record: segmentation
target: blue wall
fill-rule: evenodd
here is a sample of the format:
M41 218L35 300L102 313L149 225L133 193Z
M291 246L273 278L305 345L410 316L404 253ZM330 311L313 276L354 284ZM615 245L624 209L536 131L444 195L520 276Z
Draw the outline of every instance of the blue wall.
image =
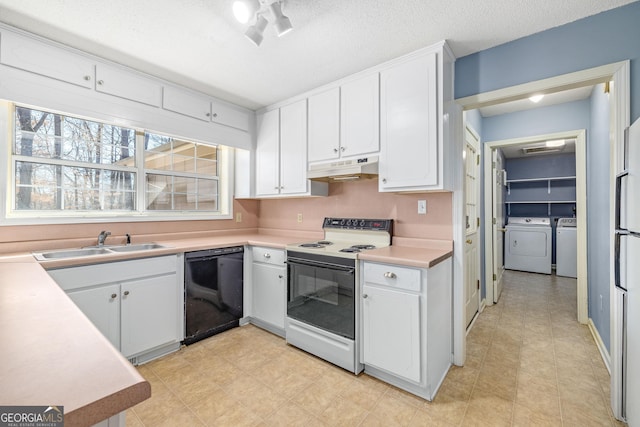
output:
M589 304L589 317L593 320L604 343L609 349L610 337L610 296L609 291L610 275L609 255L610 245L609 234L610 158L609 123L609 102L608 97L603 90L603 85L599 85L594 90L591 99L591 123L587 155L587 168L588 254Z
M520 39L464 57L457 59L455 69L455 97L459 98L577 71L629 59L631 63L631 122L640 116L640 1Z

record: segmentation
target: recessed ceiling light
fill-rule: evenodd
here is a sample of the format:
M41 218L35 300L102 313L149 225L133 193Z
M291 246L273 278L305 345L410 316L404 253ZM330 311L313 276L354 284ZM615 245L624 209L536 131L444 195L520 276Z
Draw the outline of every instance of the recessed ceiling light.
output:
M550 140L545 142L546 147L561 147L565 145L565 141L563 140Z
M537 103L545 96L542 94L538 94L530 97L529 98L533 103Z

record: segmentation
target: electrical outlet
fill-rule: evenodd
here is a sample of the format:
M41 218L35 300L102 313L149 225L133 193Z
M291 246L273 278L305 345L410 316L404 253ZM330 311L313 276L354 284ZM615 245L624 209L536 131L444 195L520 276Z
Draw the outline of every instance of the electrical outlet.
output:
M241 212L237 212L236 215L236 222L240 223L241 221L242 223L242 214Z
M427 212L427 205L426 200L418 200L418 211L417 209L418 214L426 214Z
M298 213L297 216L297 221L298 223L302 223L303 221L303 215L302 213Z

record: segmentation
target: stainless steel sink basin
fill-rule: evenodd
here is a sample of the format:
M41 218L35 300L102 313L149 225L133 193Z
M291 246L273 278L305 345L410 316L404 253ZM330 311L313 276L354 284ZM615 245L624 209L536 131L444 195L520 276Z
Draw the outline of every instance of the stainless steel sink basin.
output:
M33 254L36 259L41 261L60 259L75 258L99 255L107 254L111 252L106 248L84 248L80 249L58 250L35 253Z
M144 243L142 244L136 244L121 246L114 246L107 248L114 252L131 252L147 250L160 249L167 247L156 243Z

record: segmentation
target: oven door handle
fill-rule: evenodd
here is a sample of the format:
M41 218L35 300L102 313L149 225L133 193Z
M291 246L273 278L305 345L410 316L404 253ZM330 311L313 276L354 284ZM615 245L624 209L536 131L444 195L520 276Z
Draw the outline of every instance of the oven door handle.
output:
M299 265L311 267L326 268L330 268L334 270L339 270L346 273L351 274L355 274L355 268L338 264L328 263L317 261L310 261L297 258L287 258L287 264L292 265Z

